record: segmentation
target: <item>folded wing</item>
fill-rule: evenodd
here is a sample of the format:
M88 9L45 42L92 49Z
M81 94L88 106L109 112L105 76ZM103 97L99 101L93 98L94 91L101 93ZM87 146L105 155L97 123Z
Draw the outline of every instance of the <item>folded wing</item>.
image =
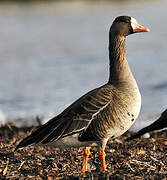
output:
M40 127L28 137L22 140L16 148L16 150L23 147L30 145L34 143L40 143L45 144L49 142L55 141L61 138L80 132L89 126L89 125L94 117L95 114L101 109L103 109L110 100L110 98L111 98L109 94L106 85L101 87L93 90L83 96L76 101L63 111L62 113L55 117L50 120L46 123Z

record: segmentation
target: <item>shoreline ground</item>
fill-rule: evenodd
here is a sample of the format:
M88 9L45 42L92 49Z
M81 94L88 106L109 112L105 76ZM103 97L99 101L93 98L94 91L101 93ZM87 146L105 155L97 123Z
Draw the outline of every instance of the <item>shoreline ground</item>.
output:
M91 148L91 154L89 158L89 171L82 175L77 174L81 168L82 164L83 148L60 151L59 148L54 148L39 146L30 146L11 154L14 150L18 142L28 135L28 134L37 127L17 127L10 123L8 123L0 128L0 179L50 179L93 179L142 179L167 179L167 131L153 132L150 134L150 138L146 139L142 137L138 139L128 142L123 141L133 133L128 132L114 141L109 140L106 150L106 155L107 171L104 173L100 173L100 164L96 147Z

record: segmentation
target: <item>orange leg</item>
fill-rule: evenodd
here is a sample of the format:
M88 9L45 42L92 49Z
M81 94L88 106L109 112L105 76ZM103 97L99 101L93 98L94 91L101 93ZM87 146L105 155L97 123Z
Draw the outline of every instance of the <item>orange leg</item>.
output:
M105 171L106 169L106 165L105 158L106 154L105 154L104 150L99 150L99 152L101 160L101 171Z
M82 170L78 173L85 173L83 172L87 171L88 159L90 152L88 147L85 147L84 152L83 165Z

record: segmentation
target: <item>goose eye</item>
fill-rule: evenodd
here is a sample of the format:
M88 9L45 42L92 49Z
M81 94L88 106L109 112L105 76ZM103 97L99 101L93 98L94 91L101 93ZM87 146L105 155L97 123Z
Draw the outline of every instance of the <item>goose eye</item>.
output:
M123 20L120 22L129 23L129 21L127 20Z
M116 22L129 23L128 19L119 19L115 20L115 22Z

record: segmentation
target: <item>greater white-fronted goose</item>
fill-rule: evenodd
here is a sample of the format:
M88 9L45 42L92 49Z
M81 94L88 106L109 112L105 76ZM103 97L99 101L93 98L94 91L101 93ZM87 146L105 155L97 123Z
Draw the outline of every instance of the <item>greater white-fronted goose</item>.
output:
M64 110L63 112L50 120L30 135L21 141L16 148L16 150L32 144L46 144L60 148L79 147L85 147L84 154L82 173L87 171L87 164L89 153L89 147L94 146L98 146L102 163L101 170L106 171L105 155L104 151L109 138L115 138L121 135L129 129L138 116L141 105L141 96L136 82L132 74L126 59L126 55L125 40L128 35L139 32L148 32L148 29L138 24L134 18L126 16L120 16L115 19L110 29L109 36L109 48L110 70L109 80L106 84L91 91L81 97Z
M140 130L135 134L127 138L126 141L128 141L139 137L145 134L146 133L156 130L160 130L166 128L167 126L167 108L161 115L158 119L148 126L143 128L143 129Z

